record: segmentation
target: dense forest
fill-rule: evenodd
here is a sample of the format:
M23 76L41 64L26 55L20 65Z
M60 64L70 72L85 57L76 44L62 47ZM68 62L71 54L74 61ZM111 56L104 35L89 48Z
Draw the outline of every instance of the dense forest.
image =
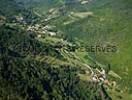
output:
M132 38L131 40L132 24L132 12L132 4L131 0L62 0L0 0L0 100L132 100L132 89L131 85L132 81L131 78L132 74L131 61L131 52L132 44L131 46Z

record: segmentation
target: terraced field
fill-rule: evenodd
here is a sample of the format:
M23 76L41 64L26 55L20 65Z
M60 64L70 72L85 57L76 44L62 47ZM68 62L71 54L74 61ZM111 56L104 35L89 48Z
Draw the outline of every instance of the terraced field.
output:
M132 100L132 57L132 11L132 0L72 0L16 0L12 1L8 0L1 0L0 3L0 68L0 99L10 99L26 100L30 99L37 100L61 100L65 98L67 100L87 100L88 97L91 100L111 100ZM113 46L116 48L109 48L115 50L115 52L106 52L104 46ZM107 73L107 80L102 79L105 75ZM102 72L106 71L106 73L100 77L100 73L104 73ZM92 84L94 80L95 84ZM6 4L8 6L5 8ZM102 81L97 80L103 80L103 84Z
M114 45L118 48L116 53L94 53L92 54L94 59L106 65L111 63L111 69L117 73L123 78L120 80L116 79L117 82L118 80L119 87L120 87L131 94L132 90L131 86L132 82L131 75L132 77L132 67L131 69L132 64L131 62L132 58L132 54L131 49L132 51L132 44L131 46L132 38L131 40L132 34L132 18L131 20L132 14L132 4L131 0L103 0L95 0L89 4L83 5L79 5L68 8L67 15L59 18L54 21L53 21L55 25L69 37L69 40L73 40L73 38L77 38L83 40L86 45L89 46L102 45L106 45L111 44L109 45ZM86 15L87 12L91 12L93 13L89 16ZM128 100L128 98L127 98L123 100Z

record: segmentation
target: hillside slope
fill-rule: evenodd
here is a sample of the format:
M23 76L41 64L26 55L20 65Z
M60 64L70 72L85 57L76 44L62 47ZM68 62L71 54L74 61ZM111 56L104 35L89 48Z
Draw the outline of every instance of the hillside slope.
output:
M22 100L64 100L62 99L69 100L112 100L131 100L132 96L132 89L130 85L132 82L131 78L132 74L131 61L132 58L131 53L132 46L131 43L132 21L131 16L132 4L131 0L87 0L73 0L71 3L71 0L23 0L25 1L17 0L13 1L9 0L1 0L0 3L0 22L0 94L0 99L5 100L5 99ZM96 52L88 52L86 47L91 46L102 45L100 46L109 45L115 45L117 48L117 52L112 53ZM15 16L15 19L12 19L12 16ZM5 8L6 5L10 5L8 6ZM102 73L107 72L102 75Z
M115 53L95 53L95 58L103 63L110 63L112 67L112 69L116 71L118 74L122 76L123 80L122 80L118 82L122 84L122 86L127 86L126 88L130 91L132 91L132 89L130 85L132 81L130 78L132 76L131 72L132 72L131 64L132 65L131 61L132 57L131 54L132 44L131 46L132 38L131 40L132 32L132 18L131 20L132 14L132 4L131 0L104 0L94 0L89 3L84 5L80 4L74 5L75 6L66 7L68 13L64 16L56 18L56 20L50 22L55 25L63 32L69 37L69 40L76 38L83 40L86 45L89 46L94 46L99 45L103 46L108 44L113 45L117 47L117 52Z

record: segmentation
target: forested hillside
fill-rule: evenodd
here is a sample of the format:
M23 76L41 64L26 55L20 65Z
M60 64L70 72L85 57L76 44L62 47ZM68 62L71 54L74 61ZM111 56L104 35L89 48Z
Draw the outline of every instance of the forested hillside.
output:
M132 8L132 4L131 0L63 0L0 0L0 100L132 100L132 90L131 86L132 82L131 78L132 74L131 61L131 52L132 44L131 46L132 18L131 20L132 14L131 12ZM88 47L91 46L98 46L104 46L108 45L116 47L115 52L91 52Z

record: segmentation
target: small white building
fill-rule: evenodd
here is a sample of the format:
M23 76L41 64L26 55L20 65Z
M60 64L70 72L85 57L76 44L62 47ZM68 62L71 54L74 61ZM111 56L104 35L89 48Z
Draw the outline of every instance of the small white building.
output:
M41 38L43 36L39 34L39 35L36 36L39 38Z
M52 36L56 36L56 33L54 32L48 32L48 35Z
M83 1L82 0L81 4L86 4L90 1L85 1L87 0Z

